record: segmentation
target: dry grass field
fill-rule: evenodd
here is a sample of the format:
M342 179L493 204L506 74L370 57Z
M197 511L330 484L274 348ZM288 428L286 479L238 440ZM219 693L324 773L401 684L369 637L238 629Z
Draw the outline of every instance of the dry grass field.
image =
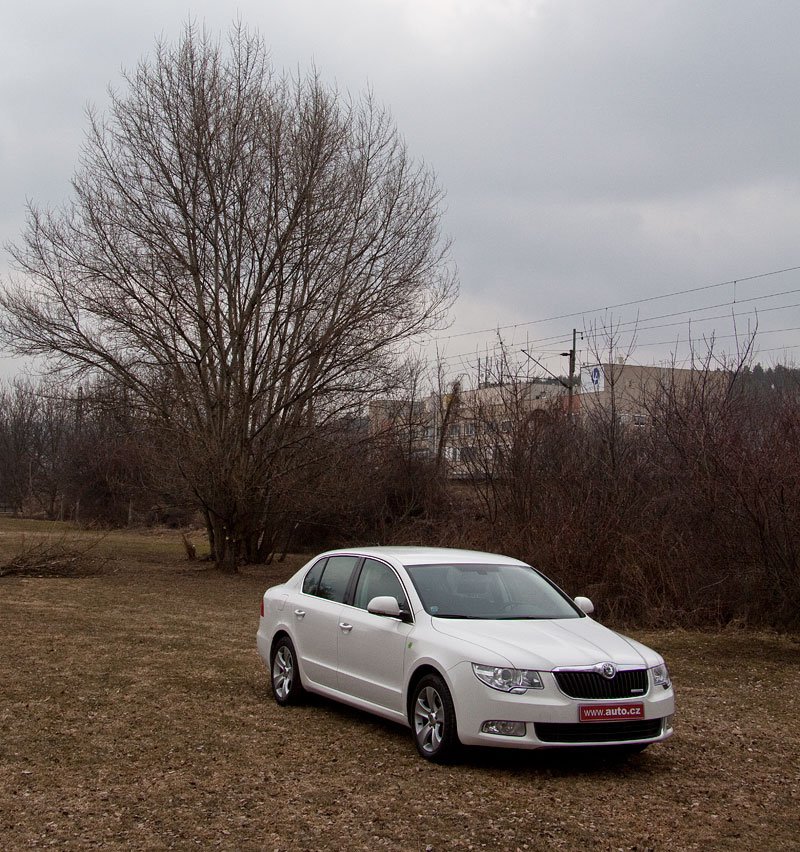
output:
M456 766L430 766L418 758L407 730L319 699L288 710L273 704L255 646L260 594L266 586L290 574L301 558L227 577L186 559L178 533L116 533L97 540L85 577L0 576L0 847L5 850L38 848L294 850L505 850L570 849L631 850L800 849L800 639L747 633L631 632L668 656L680 701L674 739L625 762L586 754L471 751ZM0 563L43 538L63 540L61 528L0 520Z

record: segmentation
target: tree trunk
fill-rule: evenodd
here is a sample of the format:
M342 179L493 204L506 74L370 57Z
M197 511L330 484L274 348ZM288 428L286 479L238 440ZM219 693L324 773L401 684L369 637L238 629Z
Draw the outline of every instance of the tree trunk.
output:
M221 517L212 515L208 510L204 510L210 552L216 568L227 573L237 573L241 557L240 539L231 533L231 528L235 526L227 523Z

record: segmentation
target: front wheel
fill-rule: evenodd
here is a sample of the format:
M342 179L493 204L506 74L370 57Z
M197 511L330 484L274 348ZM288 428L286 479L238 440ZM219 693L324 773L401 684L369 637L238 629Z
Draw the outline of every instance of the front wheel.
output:
M457 737L456 718L453 702L448 688L440 676L433 674L423 676L416 686L412 698L412 726L415 744L420 755L425 759L436 762L446 762L454 757L460 744Z
M296 653L293 645L288 636L283 636L274 645L271 657L271 684L274 698L277 703L282 706L298 703L304 692L300 679Z

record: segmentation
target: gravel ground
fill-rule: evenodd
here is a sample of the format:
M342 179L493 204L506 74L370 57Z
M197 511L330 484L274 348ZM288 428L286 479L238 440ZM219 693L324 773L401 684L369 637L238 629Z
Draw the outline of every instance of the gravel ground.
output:
M469 751L456 766L432 766L418 758L407 730L320 699L289 710L273 704L254 644L262 588L290 574L297 562L230 577L171 558L148 563L129 558L84 578L2 578L0 588L0 846L7 850L47 847L82 848L281 850L495 850L580 849L617 850L800 849L800 639L734 631L719 634L629 631L665 654L673 672L679 702L675 737L625 761L585 753Z

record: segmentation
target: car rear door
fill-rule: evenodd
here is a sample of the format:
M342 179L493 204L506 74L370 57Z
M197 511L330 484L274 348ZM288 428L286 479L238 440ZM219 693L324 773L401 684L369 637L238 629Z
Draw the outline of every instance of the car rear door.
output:
M360 556L338 555L329 557L311 568L304 582L303 593L294 600L292 618L296 648L304 676L314 684L336 689L338 677L337 645L343 604L352 579L353 572L360 561Z

